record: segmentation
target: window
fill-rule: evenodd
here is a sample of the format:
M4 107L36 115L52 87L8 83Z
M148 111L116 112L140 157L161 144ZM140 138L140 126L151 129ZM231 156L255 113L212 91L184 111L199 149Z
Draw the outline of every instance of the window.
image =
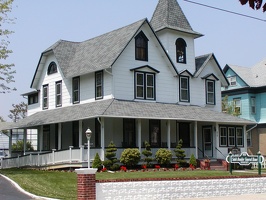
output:
M44 85L43 88L43 109L48 109L48 85Z
M135 75L135 98L138 99L155 100L155 74L151 73L143 72L136 72Z
M243 136L243 132L242 128L236 128L236 141L237 145L236 143L237 146L242 146L243 148L244 145L244 141L243 143L244 139Z
M233 100L234 104L234 112L237 114L241 114L241 99L235 99Z
M255 106L256 102L256 98L255 97L251 97L251 104L250 102L251 108L251 112L252 114L256 114L256 104Z
M123 138L122 147L136 147L136 142L134 141L136 141L135 124L135 120L133 119L123 119Z
M135 38L135 59L137 60L148 61L148 40L144 33L141 31Z
M176 57L177 63L184 63L185 65L186 61L186 47L187 47L186 43L182 38L178 38L176 41Z
M101 72L96 72L95 75L95 98L98 99L102 99L103 97L103 71L99 71Z
M241 127L234 127L230 126L230 127L225 126L221 126L220 129L220 134L219 132L220 138L220 146L223 147L243 147L244 145L244 135L243 128Z
M99 147L97 148L101 147L101 125L98 119L95 119L95 147Z
M214 105L215 103L215 81L211 80L206 80L206 104L210 104Z
M160 125L160 120L150 120L150 141L151 147L160 147L161 141Z
M232 77L228 77L228 80L230 84L230 86L236 86L236 76L230 76Z
M184 102L188 102L190 101L189 98L189 77L184 77L186 76L182 77L181 75L180 80L180 92L179 90L180 96L180 101Z
M33 104L38 103L38 93L33 93L35 94L30 94L28 97L28 105L29 105Z
M231 127L229 127L228 130L228 146L235 146L235 128Z
M252 146L252 132L250 131L248 132L247 133L247 146L250 147Z
M62 81L58 81L57 83L56 81L56 107L58 107L62 106Z
M57 66L55 62L51 62L48 67L47 75L48 73L48 75L52 74L57 73Z
M220 146L227 146L227 128L225 127L220 127Z
M79 77L75 77L74 79L73 77L72 84L73 95L72 100L74 104L77 103L81 102L80 101L80 79Z

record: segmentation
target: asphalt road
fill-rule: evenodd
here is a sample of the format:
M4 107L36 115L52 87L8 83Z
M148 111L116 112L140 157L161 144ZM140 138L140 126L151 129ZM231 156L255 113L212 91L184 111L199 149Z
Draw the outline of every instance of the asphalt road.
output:
M21 191L13 184L8 180L2 176L0 174L0 199L3 200L28 200L35 199Z

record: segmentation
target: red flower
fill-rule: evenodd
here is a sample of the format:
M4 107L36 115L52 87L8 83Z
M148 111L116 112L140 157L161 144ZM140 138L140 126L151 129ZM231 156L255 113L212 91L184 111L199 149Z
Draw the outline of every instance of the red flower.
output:
M195 169L195 166L191 164L190 165L189 167L193 170Z
M160 165L155 165L156 170L157 169L160 169Z
M106 170L108 169L104 167L101 171L104 172L108 171Z
M177 165L176 163L174 166L175 169L178 169L179 167L178 163Z
M126 166L121 166L120 169L121 170L126 172L127 170Z
M146 165L142 165L141 167L142 169L146 169L148 167Z

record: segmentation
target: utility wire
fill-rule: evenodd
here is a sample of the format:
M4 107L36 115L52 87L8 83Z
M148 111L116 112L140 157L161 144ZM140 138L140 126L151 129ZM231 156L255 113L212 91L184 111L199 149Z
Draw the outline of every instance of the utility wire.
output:
M218 10L229 13L237 15L244 17L245 17L261 21L266 22L266 20L262 19L247 15L231 11L215 7L204 4L203 4L196 2L188 0L184 0L184 1L195 4L206 7Z

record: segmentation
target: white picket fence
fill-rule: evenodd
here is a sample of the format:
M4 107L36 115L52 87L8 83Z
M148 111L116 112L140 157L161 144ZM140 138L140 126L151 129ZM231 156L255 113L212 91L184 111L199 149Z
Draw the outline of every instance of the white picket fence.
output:
M261 168L266 168L266 161L264 156L261 157L264 157L264 162L261 163ZM254 163L252 164L253 168L258 168L258 163Z

